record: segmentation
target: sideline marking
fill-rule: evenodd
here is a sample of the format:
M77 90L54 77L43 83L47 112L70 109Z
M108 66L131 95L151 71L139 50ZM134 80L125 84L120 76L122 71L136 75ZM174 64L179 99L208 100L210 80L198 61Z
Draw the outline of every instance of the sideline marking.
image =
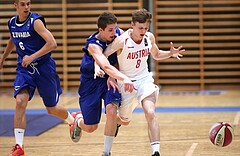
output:
M156 107L155 109L156 113L162 112L163 113L170 113L177 112L175 113L193 112L240 112L240 107L232 106L228 106L230 107ZM28 109L27 108L26 113L33 114L40 114L47 113L46 109ZM3 109L5 110L0 110L0 114L14 114L15 110L16 109ZM143 113L143 109L141 108L135 108L134 113ZM79 108L76 108L72 109L67 109L71 112L74 112L79 111ZM105 109L102 109L103 114L105 111ZM239 117L240 119L240 115L239 113Z
M188 151L186 155L187 156L191 156L193 153L198 144L199 143L193 143L189 150Z
M238 125L240 118L240 112L237 112L237 113L234 119L233 123L233 127L236 127Z

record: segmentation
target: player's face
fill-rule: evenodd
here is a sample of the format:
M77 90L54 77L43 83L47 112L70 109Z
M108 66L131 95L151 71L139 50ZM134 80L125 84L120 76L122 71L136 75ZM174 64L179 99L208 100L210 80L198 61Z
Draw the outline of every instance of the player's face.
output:
M102 31L102 32L104 35L105 40L111 42L113 40L116 33L117 23L113 24L106 25L108 26L103 30Z
M132 23L133 32L134 36L136 36L139 40L143 39L143 38L145 34L149 29L149 23L147 22L143 23L135 22L137 23Z
M18 13L20 20L20 21L25 20L28 16L30 12L31 1L29 0L19 0L18 3L14 3L16 9Z

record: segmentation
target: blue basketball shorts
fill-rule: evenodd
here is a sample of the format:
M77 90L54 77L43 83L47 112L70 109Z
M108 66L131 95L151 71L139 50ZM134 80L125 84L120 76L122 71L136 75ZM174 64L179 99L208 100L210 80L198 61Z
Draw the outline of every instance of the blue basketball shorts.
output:
M106 79L104 78L98 78L96 79L87 79L81 80L81 83L79 89L79 103L81 111L83 115L84 121L85 124L90 125L98 124L100 122L102 111L102 100L104 100L104 103L105 109L108 104L115 102L113 103L120 103L121 101L121 94L117 91L114 92L112 87L109 91L107 88Z
M16 78L14 82L14 98L19 93L21 89L26 88L29 90L29 94L30 96L29 100L31 100L37 87L39 94L41 97L45 106L47 107L51 107L56 106L59 100L59 97L62 92L62 90L60 86L60 80L57 74L56 69L56 65L53 59L46 59L46 60L38 62L32 63L27 67L26 68L21 66L21 64L17 64L16 74Z

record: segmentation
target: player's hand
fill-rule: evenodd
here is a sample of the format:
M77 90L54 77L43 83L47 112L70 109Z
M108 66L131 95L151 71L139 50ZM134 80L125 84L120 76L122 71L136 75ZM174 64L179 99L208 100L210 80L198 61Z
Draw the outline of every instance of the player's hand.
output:
M135 90L136 90L134 86L134 83L128 78L123 80L124 86L124 90L125 92L129 92L132 93L134 89Z
M25 55L22 60L22 65L23 67L27 67L34 59L30 54L30 56L26 55Z
M184 47L182 46L177 47L179 48L175 48L172 42L170 42L170 55L173 57L178 59L179 61L182 56L183 58L183 55L181 53L185 51L185 49L181 49Z
M109 91L111 87L113 88L114 92L114 94L117 89L120 93L120 89L115 79L111 77L109 77L107 81L107 86Z
M102 71L99 65L95 62L94 65L94 78L95 80L97 76L102 77L106 74L105 73L103 70Z

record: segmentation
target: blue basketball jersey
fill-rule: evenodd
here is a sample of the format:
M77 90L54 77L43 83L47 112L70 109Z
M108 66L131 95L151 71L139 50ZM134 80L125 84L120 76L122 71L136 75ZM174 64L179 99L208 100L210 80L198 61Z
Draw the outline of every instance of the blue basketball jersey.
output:
M40 19L46 27L46 24L43 16L40 15L36 13L30 12L30 14L26 21L25 22L20 24L18 23L17 22L17 16L12 17L8 22L9 31L13 41L16 47L16 51L18 55L18 63L22 63L22 60L25 55L30 55L34 53L43 47L46 42L45 41L34 29L34 22L36 19ZM49 53L33 61L34 62L44 59L51 56L51 53Z
M79 100L80 109L81 109L84 119L84 123L88 125L91 125L99 123L101 117L102 109L102 100L104 100L104 104L105 106L111 103L120 103L121 101L121 95L118 91L118 90L114 92L112 87L108 91L107 84L107 79L109 77L105 74L104 78L98 77L94 80L94 59L89 53L87 49L88 49L89 44L95 44L99 46L103 49L103 52L107 47L107 43L97 39L96 36L99 32L96 32L87 39L87 42L83 50L85 52L80 68L81 75L80 80L81 81L78 92L80 97ZM109 62L113 65L117 62L117 54L115 53L109 57L108 58ZM120 29L116 29L116 37L121 34L120 33Z
M107 44L110 44L108 43L100 40L95 36L100 32L96 32L88 38L86 44L84 48L83 47L84 54L80 68L81 76L83 78L94 78L94 59L89 53L87 49L88 49L89 44L95 44L99 46L103 49L103 51L107 48ZM114 65L117 61L117 54L115 53L108 57L108 59L111 65ZM116 31L115 38L121 34L119 28L117 28ZM107 77L106 75L105 77Z
M56 65L54 60L51 56L51 52L48 53L34 60L26 67L21 67L22 60L25 55L32 55L44 46L46 42L34 29L34 20L40 19L43 23L46 28L46 24L43 16L32 12L30 12L29 17L22 23L18 22L18 16L14 16L8 21L8 25L11 37L16 47L16 51L18 55L18 61L16 71L16 78L14 82L14 97L16 97L19 92L23 89L28 89L30 95L29 100L31 100L34 94L36 87L40 95L43 100L45 107L51 107L55 106L58 102L59 96L62 92L60 84L60 80L57 74L56 69Z

